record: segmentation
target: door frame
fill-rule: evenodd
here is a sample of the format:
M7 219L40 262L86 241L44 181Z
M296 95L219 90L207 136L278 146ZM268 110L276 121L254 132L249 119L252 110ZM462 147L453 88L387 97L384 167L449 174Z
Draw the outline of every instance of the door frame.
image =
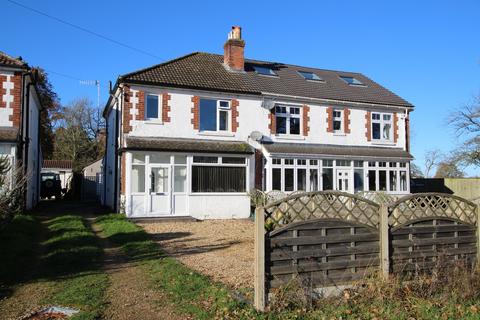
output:
M337 168L335 171L335 188L337 191L341 191L345 192L352 193L353 173L353 171L349 168ZM339 179L339 175L337 175L341 172L344 173L348 173L347 177L348 181L348 186L347 190L340 190L338 181Z
M149 164L146 166L148 171L148 179L146 179L147 188L148 192L146 192L147 202L145 207L147 216L169 216L173 214L173 201L172 178L172 164L160 164L154 163L156 164ZM152 195L153 195L151 187L152 170L156 168L166 168L168 173L168 179L167 183L168 191L165 196L168 200L168 208L166 212L152 211Z

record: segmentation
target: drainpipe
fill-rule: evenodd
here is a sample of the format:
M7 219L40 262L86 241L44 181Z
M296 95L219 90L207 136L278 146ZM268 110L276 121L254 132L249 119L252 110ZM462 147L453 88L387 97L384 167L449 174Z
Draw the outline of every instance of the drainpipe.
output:
M120 135L119 126L121 129L121 124L122 118L121 114L123 110L123 88L121 88L120 98L121 96L120 102L117 101L117 105L119 106L118 110L115 114L115 167L114 178L115 176L114 183L114 211L117 212L118 210L118 172L121 166L121 162L118 158L119 154L118 147L119 149L119 141ZM119 118L119 114L120 116L120 121Z

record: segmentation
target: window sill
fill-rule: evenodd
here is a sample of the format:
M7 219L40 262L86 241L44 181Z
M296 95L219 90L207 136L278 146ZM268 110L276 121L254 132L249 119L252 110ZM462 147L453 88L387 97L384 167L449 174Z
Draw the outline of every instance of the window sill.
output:
M333 135L336 136L347 136L347 134L343 132L334 132Z
M300 136L288 135L276 134L275 137L276 139L283 140L305 140L305 137L298 135Z
M164 124L163 121L159 120L145 120L141 121L142 124L153 125L162 125Z
M227 137L234 137L235 135L235 134L231 132L227 132L209 131L202 131L198 132L198 135L205 136L210 136Z
M374 141L372 138L372 145L376 145L391 146L395 146L396 144L395 142L387 141Z

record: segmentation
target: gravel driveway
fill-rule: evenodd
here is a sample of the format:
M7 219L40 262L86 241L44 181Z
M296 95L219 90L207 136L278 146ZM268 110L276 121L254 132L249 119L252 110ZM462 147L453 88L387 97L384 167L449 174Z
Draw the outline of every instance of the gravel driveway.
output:
M169 255L174 257L187 266L209 276L216 281L222 282L232 288L253 288L254 251L254 223L249 220L206 220L199 222L161 222L139 223L162 247Z

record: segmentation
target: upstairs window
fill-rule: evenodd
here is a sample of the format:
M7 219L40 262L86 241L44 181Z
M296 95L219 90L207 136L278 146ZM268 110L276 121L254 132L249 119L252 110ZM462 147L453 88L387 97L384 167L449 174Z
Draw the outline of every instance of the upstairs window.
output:
M295 135L300 135L300 107L277 106L275 107L276 127L276 134Z
M344 111L339 109L334 109L333 112L333 119L332 117L333 125L333 130L335 133L339 133L343 132L343 117Z
M362 82L357 79L353 77L345 76L341 76L339 77L347 83L347 84L352 85L356 85L360 86L365 85Z
M391 141L392 133L392 115L388 113L372 113L372 139L379 141Z
M200 99L200 131L216 131L225 132L230 130L230 103L229 101L209 99Z
M303 71L299 71L297 72L307 80L318 81L323 81L323 79L316 74L312 72Z
M146 106L145 119L148 120L152 120L159 119L159 100L160 100L158 95L147 94L146 102Z
M257 74L272 76L277 76L277 75L272 69L268 67L258 66L253 66L254 69Z

